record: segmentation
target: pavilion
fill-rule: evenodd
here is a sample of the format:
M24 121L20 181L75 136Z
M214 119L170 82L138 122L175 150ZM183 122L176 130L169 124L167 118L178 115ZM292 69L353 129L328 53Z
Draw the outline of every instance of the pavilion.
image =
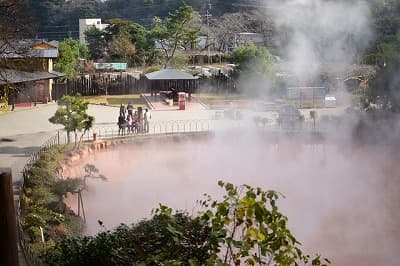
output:
M171 68L167 68L161 70L149 73L144 76L147 78L147 86L151 93L151 95L159 93L161 91L172 91L176 93L181 92L189 93L189 98L193 92L198 88L199 84L198 77L192 75L176 69Z

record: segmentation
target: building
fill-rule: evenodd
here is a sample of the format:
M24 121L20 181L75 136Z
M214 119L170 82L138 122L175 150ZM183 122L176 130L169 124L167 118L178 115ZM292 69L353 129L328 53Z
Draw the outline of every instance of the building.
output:
M328 89L324 87L291 87L287 89L287 99L291 100L296 102L296 105L300 108L321 108L325 107L325 97L328 93Z
M109 24L104 24L102 23L100 18L93 18L89 19L79 19L79 39L80 43L85 44L87 44L86 39L85 33L89 28L94 26L95 27L100 30L104 30L108 25Z
M57 72L53 70L54 60L58 58L58 42L47 42L43 40L20 40L8 45L5 50L0 59L0 94L3 95L12 86L14 94L12 100L17 103L24 102L46 102L52 100L52 91L54 79L62 77L62 73Z
M241 45L245 45L251 43L252 43L257 46L264 46L265 44L264 37L263 35L259 33L246 32L242 32L234 35L234 39L232 40L230 45L225 52L232 52L233 50Z
M263 46L264 44L264 38L262 34L258 33L244 32L240 32L242 33L237 34L236 39L237 44L240 45L246 44L251 42L252 43L258 46Z
M191 98L191 94L197 90L199 85L198 77L176 69L171 68L167 68L161 70L145 74L147 81L147 88L149 88L151 95L156 94L156 95L161 92L170 92L175 102L178 100L178 93L181 92L188 93Z

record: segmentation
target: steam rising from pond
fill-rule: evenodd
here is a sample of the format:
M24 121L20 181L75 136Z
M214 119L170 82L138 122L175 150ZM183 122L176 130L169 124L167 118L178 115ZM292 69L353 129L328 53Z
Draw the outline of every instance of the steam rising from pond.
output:
M318 0L272 0L270 1L265 1L269 9L277 31L282 37L281 48L285 47L282 53L288 60L291 64L291 72L305 82L314 78L320 73L320 68L323 63L338 63L342 66L357 63L361 56L361 54L370 44L373 37L371 22L371 11L368 1L360 0L351 1L339 0L334 1Z
M150 216L151 209L155 208L161 203L177 209L185 209L192 213L196 205L195 201L202 198L204 192L218 197L222 191L216 186L219 179L239 185L244 183L282 192L287 197L277 202L289 219L289 225L308 253L318 252L334 261L333 265L398 265L397 251L400 244L400 196L398 192L400 188L400 166L396 164L399 157L385 149L377 147L356 147L352 145L304 145L289 139L277 145L269 144L253 133L239 131L232 135L217 135L213 138L206 139L174 141L160 140L140 144L120 146L105 152L96 153L74 169L78 169L87 163L94 163L100 172L108 177L108 182L89 180L89 191L83 195L87 218L87 234L96 234L100 229L96 221L101 219L109 230L121 223L131 223ZM69 199L72 206L77 206L73 199Z

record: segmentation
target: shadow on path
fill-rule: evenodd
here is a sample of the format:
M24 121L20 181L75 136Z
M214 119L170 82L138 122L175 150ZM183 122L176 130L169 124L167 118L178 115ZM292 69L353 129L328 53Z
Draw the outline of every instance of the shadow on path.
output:
M13 157L22 157L29 156L35 152L39 149L39 146L20 147L10 146L0 146L0 154L9 154Z

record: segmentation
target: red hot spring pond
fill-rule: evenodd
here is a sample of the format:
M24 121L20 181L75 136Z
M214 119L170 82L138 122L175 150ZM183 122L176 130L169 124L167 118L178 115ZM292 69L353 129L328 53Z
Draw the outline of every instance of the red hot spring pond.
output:
M246 184L279 191L286 196L278 201L281 211L289 217L289 226L307 253L319 253L333 261L332 265L400 265L400 258L397 253L400 247L400 172L399 157L383 148L367 146L343 145L331 143L316 145L307 145L291 140L283 141L278 145L272 145L254 133L242 133L235 134L217 134L211 137L195 138L166 138L138 141L128 144L122 144L104 151L93 153L67 170L66 176L82 176L84 164L93 164L109 179L105 182L100 180L88 180L89 190L83 193L87 222L86 234L92 235L101 230L97 221L101 219L108 230L122 223L128 224L151 216L151 210L158 207L159 203L181 210L185 209L190 213L197 211L196 200L203 198L203 194L207 193L217 198L221 195L222 191L217 184L218 180L228 181L237 185ZM66 200L73 209L77 211L77 196L71 196Z

